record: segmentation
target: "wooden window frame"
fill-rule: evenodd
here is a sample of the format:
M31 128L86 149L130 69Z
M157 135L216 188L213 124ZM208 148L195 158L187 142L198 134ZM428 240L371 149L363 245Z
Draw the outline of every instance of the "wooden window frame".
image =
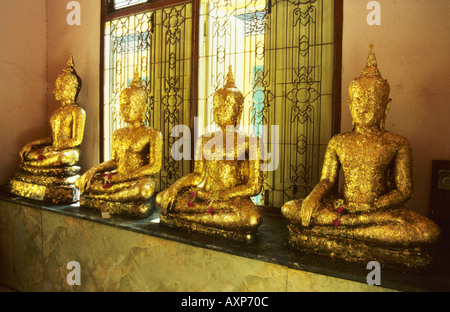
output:
M199 51L199 42L200 0L150 0L146 3L139 4L121 9L107 14L105 0L101 0L101 24L100 39L101 43L100 54L100 111L99 115L100 133L100 161L104 161L104 116L103 110L104 100L104 71L105 67L104 60L104 52L105 46L104 41L105 23L117 18L136 14L142 12L174 6L187 3L192 3L192 28L193 26L192 39L191 80L190 85L190 128L194 130L194 119L198 114L198 87L199 75L198 71ZM342 68L342 43L343 21L343 0L334 0L334 58L333 79L332 124L333 135L340 133L341 129L341 109L342 103L341 98L342 94L341 90L342 84L341 74ZM192 155L195 148L192 141ZM191 171L193 168L193 162L191 162Z

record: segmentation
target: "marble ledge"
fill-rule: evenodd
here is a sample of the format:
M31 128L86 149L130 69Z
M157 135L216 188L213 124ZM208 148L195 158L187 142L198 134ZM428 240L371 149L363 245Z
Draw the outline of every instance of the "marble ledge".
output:
M250 245L231 242L198 234L177 231L160 225L159 220L159 211L155 211L149 218L140 220L112 215L110 219L102 219L99 212L79 206L78 204L63 206L44 205L40 202L14 196L8 193L4 188L0 188L0 200L18 204L67 216L80 220L86 220L97 223L165 240L202 248L206 250L219 252L234 256L243 257L244 262L252 259L288 269L290 289L301 289L301 281L306 278L310 280L324 275L330 277L348 281L350 286L342 292L351 289L352 282L358 282L366 285L366 277L369 272L363 264L349 263L313 255L293 252L286 248L287 233L286 222L279 214L268 209L263 209L264 220L259 232L258 243ZM402 272L383 269L382 274L382 288L401 291L450 291L450 268L447 266L450 252L444 247L438 249L436 259L430 268L421 272ZM253 284L261 282L261 289L271 286L264 284L271 281L246 281ZM32 222L39 222L39 215L32 215ZM56 224L50 225L55 227L54 231L61 231ZM320 286L316 286L316 290L320 290ZM322 283L318 282L312 284L319 285ZM39 281L38 276L34 279ZM188 279L184 282L189 284ZM37 275L43 273L38 271ZM37 242L31 245L36 246Z

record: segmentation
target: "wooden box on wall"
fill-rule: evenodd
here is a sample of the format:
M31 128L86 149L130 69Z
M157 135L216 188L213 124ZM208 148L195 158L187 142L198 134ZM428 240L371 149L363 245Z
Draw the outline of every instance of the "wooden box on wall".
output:
M430 198L430 211L431 217L437 224L441 226L441 229L446 228L450 223L450 160L433 160L432 165L432 176Z

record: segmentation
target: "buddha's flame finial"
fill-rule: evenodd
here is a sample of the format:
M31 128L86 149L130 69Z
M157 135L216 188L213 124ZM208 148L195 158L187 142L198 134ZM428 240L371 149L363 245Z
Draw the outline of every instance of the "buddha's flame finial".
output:
M235 82L233 75L232 68L231 64L230 66L229 64L228 70L226 82L224 86L226 88L237 88Z
M370 43L369 48L370 49L366 64L366 67L378 67L378 66L375 54L373 50L373 44L371 44Z
M70 54L68 60L66 64L66 68L63 70L66 74L67 75L74 74L76 75L74 67L74 59L72 54Z
M138 88L142 87L140 79L139 69L138 65L137 65L134 72L133 77L133 79L130 84L130 87L138 87Z
M375 54L373 48L373 44L370 44L369 47L370 50L368 56L365 69L361 72L361 77L366 76L378 76L382 79L381 74L378 69L378 66Z
M73 69L74 65L74 61L73 56L71 53L67 62L67 66L70 67L72 67Z

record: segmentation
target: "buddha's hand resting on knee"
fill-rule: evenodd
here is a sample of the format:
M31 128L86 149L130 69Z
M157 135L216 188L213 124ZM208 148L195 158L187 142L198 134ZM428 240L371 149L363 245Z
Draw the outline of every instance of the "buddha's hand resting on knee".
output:
M178 189L176 186L175 188L172 184L172 186L168 188L166 192L164 194L161 200L161 208L164 212L168 212L172 206L175 200L179 190Z
M89 189L91 182L92 179L96 173L96 171L92 169L90 169L81 176L76 180L75 185L81 193L83 193L88 189Z
M300 216L302 224L304 227L308 227L310 225L312 217L316 211L317 211L320 206L320 202L317 200L311 199L307 197L302 203L302 205L300 211Z

